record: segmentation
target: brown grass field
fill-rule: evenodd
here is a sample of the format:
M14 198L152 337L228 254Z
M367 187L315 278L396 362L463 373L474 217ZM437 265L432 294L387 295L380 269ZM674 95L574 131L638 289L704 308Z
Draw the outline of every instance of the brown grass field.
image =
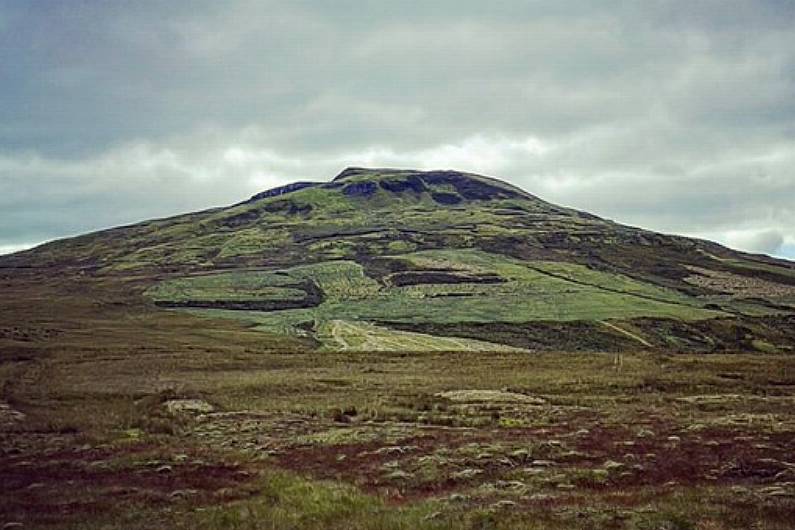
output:
M124 283L65 282L17 274L0 279L0 528L85 529L312 529L518 529L779 530L795 528L795 357L759 354L683 355L653 353L597 354L486 352L450 353L317 353L299 341L268 335L232 321L202 319L144 304L134 278Z

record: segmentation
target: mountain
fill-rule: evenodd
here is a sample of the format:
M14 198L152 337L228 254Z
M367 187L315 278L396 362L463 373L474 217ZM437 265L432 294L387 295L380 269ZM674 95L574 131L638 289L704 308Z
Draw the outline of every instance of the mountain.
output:
M498 350L625 351L643 349L669 351L792 351L795 341L795 263L736 251L708 241L662 234L623 225L584 212L554 205L498 179L462 172L348 168L329 182L300 182L262 192L239 204L121 227L49 243L31 250L0 258L0 269L5 277L55 278L126 290L132 307L192 313L200 324L205 317L237 319L264 333L299 337L307 347L334 350Z

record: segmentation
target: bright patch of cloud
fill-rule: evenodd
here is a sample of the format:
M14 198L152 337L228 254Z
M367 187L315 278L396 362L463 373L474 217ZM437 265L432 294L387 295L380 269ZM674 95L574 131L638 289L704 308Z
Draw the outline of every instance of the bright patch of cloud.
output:
M13 253L29 249L37 245L38 244L29 243L31 244L4 245L0 245L0 255L12 254Z
M784 236L777 230L747 230L743 231L730 231L724 234L722 238L729 247L756 253L775 254L781 249L784 243Z
M515 166L518 160L541 156L551 150L552 146L536 137L528 137L519 139L504 137L491 137L483 135L477 135L463 139L460 143L448 143L424 149L402 151L398 152L387 147L374 147L359 153L347 153L335 158L343 165L358 165L374 167L400 167L422 169L436 169L445 168L480 173L498 174L502 171Z
M795 241L790 243L786 243L781 247L776 255L779 257L795 261Z

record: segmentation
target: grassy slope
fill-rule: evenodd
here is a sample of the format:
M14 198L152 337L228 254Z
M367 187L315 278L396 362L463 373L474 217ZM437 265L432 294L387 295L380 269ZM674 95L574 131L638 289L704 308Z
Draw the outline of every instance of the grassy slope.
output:
M112 281L133 277L148 285L151 299L178 306L199 298L205 302L228 301L226 308L252 308L255 301L259 312L211 313L249 321L267 331L312 336L326 321L337 320L427 326L411 330L427 334L431 326L493 322L514 324L599 322L607 319L624 321L641 317L688 322L730 315L737 321L736 330L721 334L689 327L680 333L695 335L683 341L664 332L656 339L640 328L630 332L649 343L704 350L719 342L721 348L753 349L754 340L787 348L771 329L786 323L756 322L771 315L792 314L795 268L781 261L736 253L712 243L652 233L620 225L580 212L552 205L500 181L463 173L349 169L332 182L301 189L288 194L260 198L229 207L143 223L56 242L15 256L0 258L0 267L22 266L60 275L84 274ZM488 271L507 280L502 283L430 283L390 286L390 267L397 264L414 270L443 267ZM721 283L725 277L735 283L766 281L737 295ZM627 334L613 330L608 342L623 348ZM548 338L577 332L571 326L546 332ZM290 282L266 271L290 270ZM713 279L699 282L695 271L705 271ZM303 308L267 313L261 311L280 307ZM317 292L307 293L307 281L319 286ZM601 348L605 341L595 340L590 348ZM471 328L463 331L469 337L478 331ZM312 308L321 296L324 303Z
M448 352L457 351L521 351L517 348L513 348L499 344L465 338L439 337L431 335L393 330L364 322L337 320L328 320L319 325L316 334L319 340L325 345L326 349L336 351L358 351L363 352L386 351L444 351Z
M231 272L219 274L174 279L169 281L160 283L148 290L148 295L155 301L169 300L174 301L199 300L286 300L301 299L304 295L304 291L289 286L295 283L290 277L274 274L263 274L240 272Z
M203 314L241 319L252 322L265 331L299 333L299 324L311 324L324 344L333 348L339 341L329 340L330 334L319 331L330 321L385 321L411 323L510 322L623 319L642 316L693 319L720 316L719 312L702 309L700 301L668 289L642 283L624 276L591 270L576 264L553 262L523 262L497 255L471 250L422 251L394 256L421 269L445 269L473 274L496 274L504 283L489 284L467 283L382 286L365 274L361 266L352 261L336 261L296 267L276 272L227 273L165 281L148 292L157 299L173 299L224 300L223 289L228 289L230 299L240 299L240 292L250 290L252 298L273 296L273 285L288 285L291 281L310 280L316 283L325 294L325 302L314 308L263 312L204 310ZM389 339L381 332L392 349L402 335L393 333ZM409 336L403 335L406 349L416 348ZM441 340L440 349L456 345L448 340ZM287 290L284 298L292 297L295 290ZM262 291L260 286L268 286L269 291Z

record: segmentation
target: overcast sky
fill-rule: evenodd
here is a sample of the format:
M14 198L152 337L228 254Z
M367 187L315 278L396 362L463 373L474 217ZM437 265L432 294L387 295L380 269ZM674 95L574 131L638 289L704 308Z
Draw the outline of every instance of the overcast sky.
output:
M239 201L261 190L298 179L327 180L348 165L459 169L496 176L549 200L650 229L711 238L737 248L795 258L795 0L715 1L410 1L90 1L0 0L0 252L94 229Z

